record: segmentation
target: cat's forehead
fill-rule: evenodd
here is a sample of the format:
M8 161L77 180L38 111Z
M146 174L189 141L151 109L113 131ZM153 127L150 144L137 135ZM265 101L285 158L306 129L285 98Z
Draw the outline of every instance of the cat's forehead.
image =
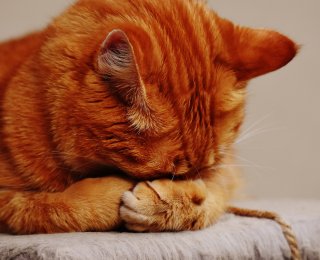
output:
M199 85L201 80L201 85L209 84L208 79L201 78L211 73L217 57L221 51L221 35L216 21L218 18L216 14L210 10L200 1L188 1L183 0L169 1L157 1L156 5L153 1L146 0L141 2L145 5L145 12L141 14L141 19L137 22L137 26L131 26L124 29L128 33L134 47L141 72L149 76L154 74L159 75L164 74L168 77L175 77L180 76L180 81L185 85Z

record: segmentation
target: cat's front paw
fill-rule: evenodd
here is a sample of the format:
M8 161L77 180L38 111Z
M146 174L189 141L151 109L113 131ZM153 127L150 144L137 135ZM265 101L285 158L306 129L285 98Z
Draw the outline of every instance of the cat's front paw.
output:
M155 232L160 231L168 231L191 230L201 229L207 225L206 202L207 191L204 182L200 180L194 181L173 181L164 179L150 182L144 182L138 183L132 192L128 191L124 193L122 199L123 205L120 209L120 215L126 226L129 230L142 232L147 231Z

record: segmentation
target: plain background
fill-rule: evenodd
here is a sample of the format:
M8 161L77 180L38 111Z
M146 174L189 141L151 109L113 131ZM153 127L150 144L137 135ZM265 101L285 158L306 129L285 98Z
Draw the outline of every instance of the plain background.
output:
M238 164L242 166L247 183L248 194L252 197L281 197L320 198L320 87L318 82L320 63L320 0L303 1L299 0L270 0L266 1L248 0L209 0L209 5L222 16L240 24L253 27L273 28L288 35L303 46L297 58L284 68L278 71L256 79L250 83L248 93L247 120L242 130L244 140L238 144ZM0 0L0 40L4 40L42 27L73 1L69 0Z

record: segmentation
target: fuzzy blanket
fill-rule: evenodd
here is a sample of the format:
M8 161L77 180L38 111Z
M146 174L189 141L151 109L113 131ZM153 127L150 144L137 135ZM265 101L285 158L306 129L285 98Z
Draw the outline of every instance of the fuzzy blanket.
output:
M0 234L0 259L84 259L150 259L154 260L161 259L193 259L289 259L290 251L279 226L270 220L241 217L227 214L215 225L204 230L192 232L145 234L125 233L81 233L46 235L15 236ZM276 211L292 226L297 236L303 259L320 259L320 201L312 200L307 201L285 200L247 201L235 204L238 206L259 209Z

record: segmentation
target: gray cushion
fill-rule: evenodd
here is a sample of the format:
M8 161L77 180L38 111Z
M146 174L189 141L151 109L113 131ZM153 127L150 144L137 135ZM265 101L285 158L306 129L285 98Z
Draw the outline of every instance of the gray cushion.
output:
M0 259L135 259L245 259L285 259L290 257L290 250L278 224L270 220L242 217L225 214L217 224L204 230L193 232L165 233L142 234L109 232L105 233L80 233L45 235L19 236L0 234ZM312 200L256 200L235 203L236 205L250 208L276 211L292 226L297 236L300 248L304 259L320 259L320 201Z

